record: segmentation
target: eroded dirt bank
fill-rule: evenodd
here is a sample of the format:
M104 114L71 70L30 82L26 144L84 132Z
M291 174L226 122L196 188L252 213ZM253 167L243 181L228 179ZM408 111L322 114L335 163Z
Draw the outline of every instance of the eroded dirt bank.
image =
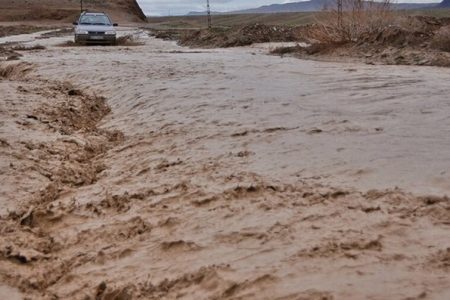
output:
M153 30L152 33L159 38L176 40L182 46L206 48L248 46L256 43L281 42L296 42L297 44L272 49L272 54L287 55L304 59L311 59L323 61L341 62L345 61L392 65L420 65L450 67L450 18L440 18L421 16L399 16L393 17L377 30L368 31L351 39L339 39L328 32L335 27L335 22L326 30L321 23L297 26L253 24L221 28L203 29L199 30L187 29ZM356 21L355 28L362 25Z
M354 299L420 298L443 299L449 298L449 243L448 156L448 107L447 92L450 71L434 68L389 67L311 62L267 56L261 48L217 50L188 50L167 42L145 38L146 45L135 47L52 47L64 38L52 38L46 42L47 50L23 54L28 63L0 83L6 94L2 98L2 167L2 205L0 255L0 293L21 293L32 299Z

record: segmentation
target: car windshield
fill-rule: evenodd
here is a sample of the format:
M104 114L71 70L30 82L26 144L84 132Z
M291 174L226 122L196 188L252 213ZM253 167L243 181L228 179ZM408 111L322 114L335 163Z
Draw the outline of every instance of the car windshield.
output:
M85 15L80 18L80 22L78 22L82 25L111 25L111 23L109 19L106 15Z

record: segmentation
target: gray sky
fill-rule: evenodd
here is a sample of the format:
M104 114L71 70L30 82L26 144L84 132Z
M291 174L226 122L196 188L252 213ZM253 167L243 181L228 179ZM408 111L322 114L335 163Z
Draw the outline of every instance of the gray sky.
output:
M206 11L206 0L137 0L141 7L147 15L168 15L170 10L170 14L175 15L185 14L191 11ZM280 3L297 2L301 0L288 1L284 0L210 0L212 11L230 11L248 8L253 8L269 4Z
M141 7L147 15L182 15L192 11L206 11L206 0L137 0ZM259 7L259 6L278 3L298 2L302 0L222 0L210 0L211 4L211 9L214 11L221 11L219 12L238 10L242 9ZM440 2L440 0L399 0L396 2Z

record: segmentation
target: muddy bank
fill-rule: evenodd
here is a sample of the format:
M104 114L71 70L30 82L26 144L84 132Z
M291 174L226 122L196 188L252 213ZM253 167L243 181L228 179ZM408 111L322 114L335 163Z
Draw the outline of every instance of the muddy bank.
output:
M31 207L29 198L33 198L38 195L38 191L44 191L43 198L47 196L46 190L52 190L51 194L57 198L57 194L66 188L80 186L94 182L97 173L101 171L101 165L93 159L97 158L108 149L110 142L120 139L120 134L97 129L96 125L109 111L104 98L94 95L89 95L75 88L69 82L53 82L33 77L32 72L34 65L27 63L1 63L0 68L0 83L4 92L2 99L2 122L3 128L1 132L2 152L4 165L2 170L3 182L7 183L2 188L2 196L6 198L6 202L14 203L15 198L11 189L16 189L22 193L20 199L24 200L24 206ZM17 176L26 172L26 176ZM22 134L16 136L17 131Z
M122 140L122 134L98 129L97 124L110 110L102 97L80 91L67 82L49 81L35 77L33 73L33 65L26 63L1 63L0 68L0 85L2 92L0 143L1 181L0 195L2 206L0 213L1 232L0 251L0 282L18 288L24 295L36 297L45 288L45 284L39 282L38 275L30 264L41 259L47 261L57 249L50 232L53 223L67 211L57 206L61 194L70 194L74 189L94 183L98 175L104 168L101 157L110 147ZM58 276L59 268L50 278Z
M398 24L387 27L381 31L376 31L362 35L357 41L333 42L311 42L309 47L305 47L297 46L274 49L271 53L283 55L290 54L300 58L308 58L333 61L346 60L350 59L371 64L404 65L418 65L450 67L450 18L418 17L407 17L397 21Z
M219 28L196 30L157 30L153 32L155 37L171 40L175 40L183 46L206 48L229 47L238 47L251 45L257 43L288 42L298 42L302 45L273 49L272 54L289 55L305 59L311 59L333 61L357 61L372 64L407 65L450 66L450 18L417 17L399 17L395 24L387 27L382 32L375 32L365 35L354 41L323 41L317 40L320 35L322 39L324 34L321 30L321 24L315 24L295 27L285 26L273 26L258 24L232 27L228 28Z
M0 25L0 37L10 36L13 35L26 34L51 29L51 27L43 27L28 25L22 25L6 26Z
M174 29L166 30L151 30L153 36L166 40L176 40L180 45L189 47L210 48L222 48L246 46L256 43L281 42L303 41L305 36L304 32L306 27L293 27L276 25L252 24L250 25L195 30L183 29L178 30Z
M183 46L208 48L223 47L223 48L232 47L247 46L256 43L283 42L287 42L300 41L304 40L302 27L274 26L258 24L253 25L239 26L226 29L224 28L214 28L210 30L201 30L188 32L180 37L179 44Z

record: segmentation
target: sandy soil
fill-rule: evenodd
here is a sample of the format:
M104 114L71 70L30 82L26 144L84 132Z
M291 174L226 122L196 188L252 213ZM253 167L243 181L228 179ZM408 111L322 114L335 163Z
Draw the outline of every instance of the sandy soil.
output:
M80 13L80 1L76 0L36 0L32 1L28 0L0 0L0 22L34 22L39 21L39 23L52 21L55 22L73 22ZM113 18L114 22L141 22L146 19L144 14L135 0L119 0L99 1L85 0L83 8L93 11L102 11L108 13Z
M177 47L174 43L153 39L136 30L146 44L138 47L56 47L68 37L30 41L30 36L22 37L28 44L41 43L48 49L23 53L22 63L1 77L0 186L0 296L37 299L446 299L450 297L449 269L450 249L449 233L450 201L445 195L450 192L448 89L450 70L430 67L375 66L318 62L268 56L265 44L241 49L200 50Z

